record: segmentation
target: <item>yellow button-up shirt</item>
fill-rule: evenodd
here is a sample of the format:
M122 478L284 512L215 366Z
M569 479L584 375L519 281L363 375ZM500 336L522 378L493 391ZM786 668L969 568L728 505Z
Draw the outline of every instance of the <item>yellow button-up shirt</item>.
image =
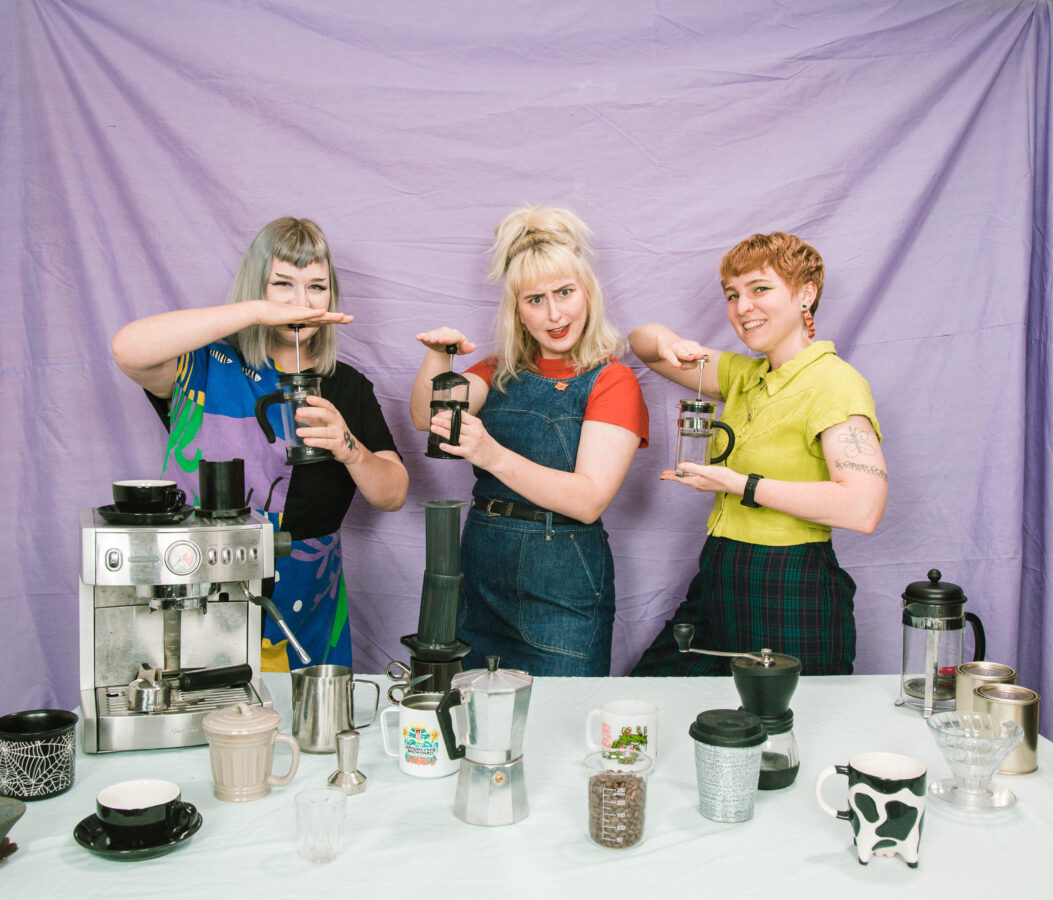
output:
M766 358L750 358L736 353L722 352L718 369L719 385L726 402L721 419L735 431L735 445L725 464L736 472L787 481L824 481L830 478L821 444L821 433L857 414L868 417L880 440L880 431L868 382L837 355L832 341L817 341L774 371ZM781 546L830 540L831 528L763 507L757 509L741 506L741 496L717 492L707 527L708 533L754 544ZM722 432L716 436L715 453L725 446Z

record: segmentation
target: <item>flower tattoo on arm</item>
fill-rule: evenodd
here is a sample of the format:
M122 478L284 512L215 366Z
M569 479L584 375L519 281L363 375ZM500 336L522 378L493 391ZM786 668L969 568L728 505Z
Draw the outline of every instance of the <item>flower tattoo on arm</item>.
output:
M847 431L838 435L838 441L845 444L845 455L849 458L862 455L872 455L876 452L869 442L869 435L858 429L850 426Z
M353 453L356 446L356 444L349 431L345 428L343 436L343 440L347 448L349 453Z

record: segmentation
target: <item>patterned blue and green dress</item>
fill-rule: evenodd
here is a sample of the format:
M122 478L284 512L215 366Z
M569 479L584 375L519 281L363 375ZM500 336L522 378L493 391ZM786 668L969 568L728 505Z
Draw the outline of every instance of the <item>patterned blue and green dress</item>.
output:
M292 556L277 559L272 598L291 629L316 663L352 665L345 581L343 577L340 527L357 487L344 465L334 460L296 466L286 465L280 405L272 405L267 413L278 440L270 445L255 418L256 399L277 390L280 372L273 364L258 370L249 367L235 348L226 341L218 341L179 358L171 401L148 395L170 433L164 457L164 477L175 480L186 492L188 501L198 506L198 466L202 459L212 462L244 459L246 503L269 518L276 528L289 532L293 539ZM373 452L396 449L370 382L353 367L339 361L333 375L321 378L321 394L337 407L355 438ZM277 627L267 616L264 623L263 670L284 671L301 664Z

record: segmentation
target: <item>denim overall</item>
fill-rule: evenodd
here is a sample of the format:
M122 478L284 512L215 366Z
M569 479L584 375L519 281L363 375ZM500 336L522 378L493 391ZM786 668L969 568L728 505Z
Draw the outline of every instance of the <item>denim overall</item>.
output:
M484 666L486 654L500 655L502 667L523 669L535 676L607 676L609 671L615 605L613 560L602 522L565 524L491 516L473 506L469 510L462 538L462 569L464 576L458 635L473 648L463 663L466 669ZM554 379L523 371L501 391L491 388L479 416L489 434L503 446L548 468L573 472L587 400L603 365L573 378ZM473 497L533 505L487 472L477 468Z

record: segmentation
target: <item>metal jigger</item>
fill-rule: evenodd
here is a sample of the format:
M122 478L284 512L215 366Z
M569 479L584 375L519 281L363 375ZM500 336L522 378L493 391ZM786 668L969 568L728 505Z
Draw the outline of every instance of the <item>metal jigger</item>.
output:
M759 716L769 736L762 749L762 759L758 787L762 790L779 789L793 784L799 769L799 755L793 729L793 714L789 704L798 682L802 666L800 660L787 654L775 653L765 647L759 654L707 650L690 648L695 626L686 623L674 624L674 637L680 651L732 658L731 667L734 682L741 699L743 709Z
M452 677L462 671L462 659L470 651L470 645L456 637L462 575L459 560L460 526L460 508L467 505L465 501L445 500L428 500L420 503L425 509L426 543L426 562L417 633L402 637L400 642L410 650L409 678L403 689L407 693L420 691L437 693L449 691Z

